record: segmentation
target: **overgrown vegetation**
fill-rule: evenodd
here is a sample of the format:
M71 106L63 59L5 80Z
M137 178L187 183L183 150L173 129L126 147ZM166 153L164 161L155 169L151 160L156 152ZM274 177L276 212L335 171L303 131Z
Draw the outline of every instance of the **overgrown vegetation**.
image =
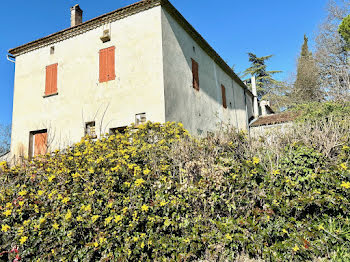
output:
M6 153L10 150L10 145L11 129L9 125L4 125L0 124L0 156Z
M344 261L350 258L350 222L349 218L350 198L350 154L349 121L342 122L333 132L337 136L331 141L318 136L321 128L325 134L330 127L329 121L321 121L317 126L305 123L297 124L291 132L272 136L268 139L260 138L249 140L245 134L228 129L216 135L203 139L190 137L181 124L167 123L163 125L148 123L135 130L131 126L126 133L109 136L96 141L85 138L65 152L58 152L39 158L24 167L9 168L3 163L0 178L0 218L1 228L0 247L1 259L5 260L44 261L233 261L241 254L254 258L269 261L297 261L320 258Z
M342 21L340 25L339 26L338 31L341 36L346 43L346 49L349 50L350 42L350 15L347 15Z
M350 65L348 45L339 31L339 27L342 21L350 12L350 1L337 1L329 0L327 16L323 23L319 26L319 31L316 38L316 48L314 55L317 65L319 74L320 86L326 96L326 100L343 101L350 101L350 79L349 75L350 69Z
M302 122L312 122L318 124L315 122L326 120L337 122L342 122L347 121L350 115L350 102L335 102L330 101L322 103L316 102L304 104L298 106L293 109L294 111L299 112L299 116L297 121Z
M271 101L271 106L275 112L284 111L292 108L302 103L331 101L342 102L346 102L350 101L350 60L349 56L350 48L350 2L346 0L337 1L329 0L327 5L326 16L323 22L319 25L315 39L315 47L312 53L308 46L308 38L304 35L304 42L301 49L301 52L297 59L297 66L295 74L286 78L284 81L276 81L272 76L279 71L268 71L266 63L272 56L268 56L258 57L254 54L248 53L251 66L244 71L243 77L249 76L255 76L257 79L258 97L262 99ZM247 79L248 87L251 87L249 83L250 79Z

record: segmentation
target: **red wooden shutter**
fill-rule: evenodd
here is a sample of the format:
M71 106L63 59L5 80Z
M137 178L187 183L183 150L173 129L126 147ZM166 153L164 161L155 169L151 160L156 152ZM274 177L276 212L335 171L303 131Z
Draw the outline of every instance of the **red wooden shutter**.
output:
M221 85L222 97L222 103L224 108L227 108L226 99L226 94L224 85Z
M107 69L107 56L108 54L107 49L101 49L99 55L99 81L100 83L108 81L107 74L108 70Z
M54 65L47 66L46 69L46 78L45 91L45 95L48 95L57 93L57 72L58 64L52 64Z
M108 69L108 80L114 80L115 78L115 48L114 46L107 49L108 55L107 59Z
M34 135L34 154L35 156L40 155L46 154L47 152L47 132L42 132L44 133L38 133Z
M197 62L193 59L191 59L192 61L192 67L193 83L193 88L198 91L199 91L199 78L198 69L199 67Z
M100 50L100 56L99 77L99 81L100 83L109 81L115 79L115 46Z

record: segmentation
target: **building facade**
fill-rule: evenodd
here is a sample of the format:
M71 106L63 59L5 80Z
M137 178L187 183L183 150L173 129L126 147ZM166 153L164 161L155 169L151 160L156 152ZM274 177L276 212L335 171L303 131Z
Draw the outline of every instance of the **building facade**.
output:
M134 122L139 123L145 121L163 122L172 121L182 122L192 134L204 135L209 131L214 131L219 123L226 123L241 129L248 129L248 123L253 115L253 95L231 69L199 34L167 0L145 0L82 23L82 12L78 5L71 8L71 27L51 35L15 48L8 51L16 60L11 145L11 155L19 157L35 156L51 150L63 148L77 142L87 133L98 136L121 129Z

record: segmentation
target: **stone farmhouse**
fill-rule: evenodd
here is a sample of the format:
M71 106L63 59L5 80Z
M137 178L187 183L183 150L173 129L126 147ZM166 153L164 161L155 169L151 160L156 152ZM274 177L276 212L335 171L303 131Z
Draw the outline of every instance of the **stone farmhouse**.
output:
M83 12L78 5L71 8L71 27L37 40L9 50L10 57L15 59L15 74L11 150L11 156L22 157L32 157L55 149L59 149L78 141L86 134L94 135L98 137L102 134L122 131L124 127L133 123L137 125L145 121L163 122L172 121L182 122L191 133L197 135L204 135L218 128L218 123L229 124L239 129L248 129L250 120L254 118L253 106L254 100L253 94L217 53L174 7L168 0L144 0L83 22Z

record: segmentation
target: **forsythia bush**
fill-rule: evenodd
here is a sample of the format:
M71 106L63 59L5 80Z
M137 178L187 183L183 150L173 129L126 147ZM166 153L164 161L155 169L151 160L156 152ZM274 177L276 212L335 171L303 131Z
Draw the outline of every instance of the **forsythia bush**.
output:
M192 138L181 124L172 123L160 124L147 123L136 130L131 127L125 133L108 136L96 141L87 137L64 152L58 152L38 158L25 166L9 168L4 162L0 167L0 260L21 261L231 261L243 253L253 258L260 258L270 261L298 261L317 258L349 259L350 247L350 171L350 144L343 145L336 162L331 162L316 149L297 143L288 144L276 166L268 166L248 150L249 142L245 134L228 131L223 135L200 139Z

